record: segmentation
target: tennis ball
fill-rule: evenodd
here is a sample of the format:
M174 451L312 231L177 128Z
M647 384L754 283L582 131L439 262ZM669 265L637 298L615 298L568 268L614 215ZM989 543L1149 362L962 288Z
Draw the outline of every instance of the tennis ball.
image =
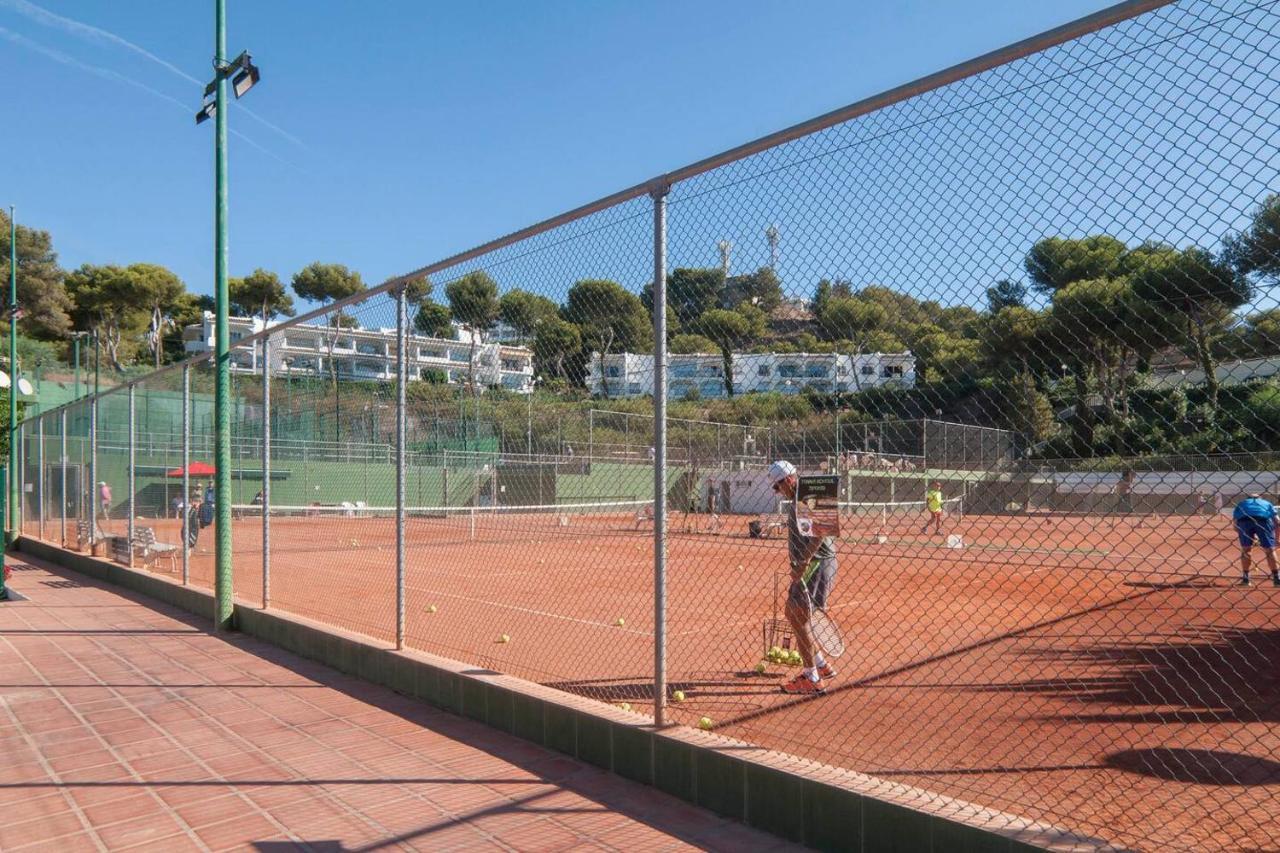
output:
M739 564L737 568L739 569L737 570L742 570L744 569L744 565L743 564Z
M626 711L631 711L632 707L629 703L625 702L621 702L619 706L621 710Z
M620 617L615 622L615 626L621 627L625 625L625 622L624 618Z
M698 725L700 729L708 731L712 729L713 725L711 718L704 716L700 718Z
M350 542L351 546L354 547L358 546L358 541L355 539L351 539Z
M766 662L762 660L756 664L755 669L756 674L764 674L767 670L768 666Z
M505 644L510 642L510 637L506 634L502 634L497 642Z
M783 655L783 651L780 646L775 645L770 648L769 653L776 657Z
M426 610L429 613L436 613L438 609L436 605L432 604L427 607Z
M800 655L798 651L792 651L789 657L789 663L792 665L801 665L803 662L802 656Z
M673 701L677 703L683 702L685 699L685 693L681 690L677 690L673 692L672 697Z

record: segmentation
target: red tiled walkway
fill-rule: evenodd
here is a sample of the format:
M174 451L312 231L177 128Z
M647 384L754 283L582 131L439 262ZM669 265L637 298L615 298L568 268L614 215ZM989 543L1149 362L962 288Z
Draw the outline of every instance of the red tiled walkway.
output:
M306 849L325 851L415 849L671 849L689 846L739 850L781 848L782 843L650 789L487 728L352 679L249 638L220 639L186 616L71 574L16 560L12 585L30 601L0 605L0 851Z

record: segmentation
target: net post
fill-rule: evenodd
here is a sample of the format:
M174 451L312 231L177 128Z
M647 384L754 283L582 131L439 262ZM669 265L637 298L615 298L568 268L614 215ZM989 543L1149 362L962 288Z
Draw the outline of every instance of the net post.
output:
M38 536L42 541L45 537L45 502L44 485L45 481L44 448L45 439L44 432L44 417L42 414L37 420L37 479L36 484L37 518Z
M63 408L60 415L60 450L59 454L60 484L59 492L60 498L60 540L63 547L67 546L66 525L67 496L66 492L67 480L67 443L66 439L67 427L67 409Z
M190 416L190 365L184 365L182 369L182 442L181 460L182 472L182 495L180 504L182 508L182 522L180 529L182 556L182 582L185 587L189 582L189 533L188 526L191 522L191 495L189 470L190 466L190 435L191 431Z
M476 537L476 512L477 508L473 501L473 503L470 508L469 517L469 537L471 541L474 541ZM477 498L473 498L474 501Z
M396 649L403 649L405 638L405 510L406 438L407 334L407 301L406 288L402 286L396 290L397 319L396 338L397 358L396 369L397 379L395 451L396 463L396 519L395 523L396 573Z
M665 725L666 685L666 534L667 520L666 481L667 437L666 433L667 405L666 373L667 369L666 310L667 302L666 279L666 259L667 196L670 188L666 183L653 186L650 192L653 204L653 283L654 373L654 434L655 438L654 483L654 719L657 726Z
M270 583L271 572L270 553L271 459L271 430L270 337L266 336L261 340L262 370L262 394L263 398L262 421L262 502L261 506L262 518L262 606L264 610L270 607L271 590Z

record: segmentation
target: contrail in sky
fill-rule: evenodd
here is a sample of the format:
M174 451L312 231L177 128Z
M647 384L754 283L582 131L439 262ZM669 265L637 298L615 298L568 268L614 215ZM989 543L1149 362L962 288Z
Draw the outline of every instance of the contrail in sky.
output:
M135 53L157 64L186 81L201 87L202 82L179 68L142 47L114 33L86 23L51 12L26 0L0 0L0 7L5 7L37 23L60 30L80 39L101 44L115 45ZM301 147L306 147L300 139L240 104L242 111L268 128Z
M112 82L122 83L142 91L154 97L172 104L189 115L194 114L189 105L128 76L110 69L86 63L57 49L49 47L4 27L0 26L0 36L12 42L42 55L54 61ZM282 163L300 172L305 172L299 166L271 151L245 135L232 129L231 133L246 143ZM9 0L0 0L1 4Z

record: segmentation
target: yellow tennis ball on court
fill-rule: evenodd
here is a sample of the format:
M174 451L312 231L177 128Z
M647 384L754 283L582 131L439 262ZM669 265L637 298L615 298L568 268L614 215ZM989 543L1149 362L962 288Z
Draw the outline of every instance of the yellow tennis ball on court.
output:
M698 725L700 729L708 731L713 728L713 723L710 717L704 716L700 718Z
M426 609L428 613L436 613L438 609L436 605L432 604L427 607Z
M764 674L767 670L768 666L767 662L762 660L756 664L755 669L756 674Z
M624 711L631 711L632 707L629 703L625 702L621 702L619 706L620 709Z
M353 548L354 547L358 546L358 542L355 538L350 540L350 544Z
M683 702L685 699L685 693L681 690L676 690L672 695L673 701L677 703Z
M740 570L742 570L744 569L744 565L743 564L739 564L737 568Z
M624 618L620 617L615 622L615 626L621 627L625 625L625 622Z
M499 643L505 644L510 642L510 637L506 634L502 634L499 639Z

